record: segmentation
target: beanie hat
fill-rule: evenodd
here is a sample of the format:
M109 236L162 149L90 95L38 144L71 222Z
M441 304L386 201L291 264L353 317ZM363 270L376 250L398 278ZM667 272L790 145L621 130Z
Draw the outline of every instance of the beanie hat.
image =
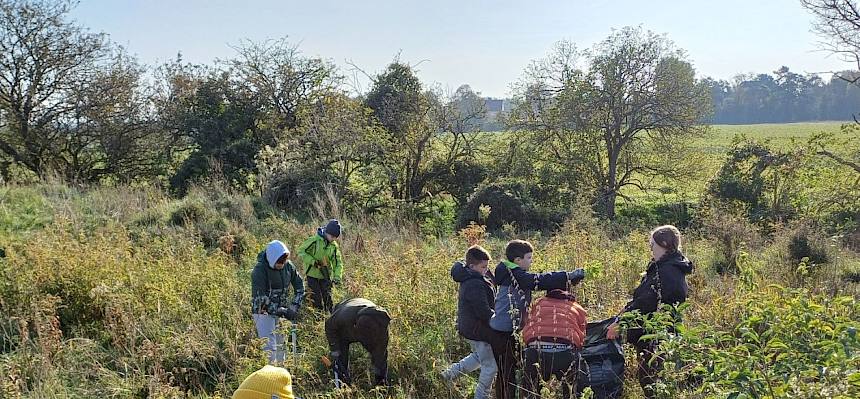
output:
M261 369L249 375L232 395L232 399L295 399L292 389L291 382L291 375L286 369L267 365Z
M278 259L285 255L289 256L290 252L284 243L278 240L274 240L267 244L265 251L267 260L269 267L274 269L274 266Z
M339 237L341 233L341 227L340 222L336 219L331 219L324 228L324 232L329 234L335 237Z

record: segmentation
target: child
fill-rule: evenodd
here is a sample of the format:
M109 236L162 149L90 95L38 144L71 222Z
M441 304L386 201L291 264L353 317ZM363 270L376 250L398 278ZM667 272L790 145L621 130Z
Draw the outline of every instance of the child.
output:
M247 377L233 394L231 399L296 399L293 393L291 374L284 368L267 365L261 369L254 372Z
M637 311L645 318L650 318L652 313L660 312L662 304L677 305L686 301L688 292L686 276L692 273L694 268L693 263L685 257L681 251L681 233L675 226L666 225L655 228L651 233L649 240L651 259L638 287L634 290L632 298L621 313ZM654 356L660 340L642 339L645 332L640 319L627 331L627 341L635 346L637 352L638 364L637 376L646 398L658 397L650 385L656 382L663 360ZM606 337L611 340L618 337L618 322L609 326ZM674 323L680 323L680 316L673 313ZM671 333L675 332L674 325L669 327Z
M457 322L458 333L466 339L472 350L470 354L458 362L453 364L442 373L442 378L449 382L462 375L480 368L480 372L475 390L475 399L484 399L489 397L490 388L498 370L490 342L494 339L495 335L489 327L489 323L494 311L494 285L487 274L490 258L490 254L482 247L476 245L469 248L465 255L465 263L460 261L455 262L451 269L451 276L454 281L459 283Z
M387 385L389 326L391 318L387 310L364 298L354 298L342 302L334 307L330 317L325 322L325 332L326 338L338 377L342 382L348 385L352 383L349 367L349 350L351 343L358 342L365 348L370 355L375 380L374 385L381 386Z
M307 239L299 248L299 256L303 263L313 306L318 309L323 309L330 312L333 306L331 293L332 284L338 285L342 279L343 269L343 259L337 241L341 234L342 230L340 222L336 219L332 219L323 227L319 228L315 234Z
M523 341L526 346L523 355L525 360L524 373L524 388L522 398L532 398L539 397L541 382L546 381L553 375L562 383L562 398L570 398L574 395L579 369L579 354L583 344L586 328L586 312L576 301L575 297L569 292L567 286L549 291L547 295L537 300L530 308L530 315L523 329Z
M283 363L285 359L285 353L283 349L284 337L278 330L277 326L280 318L296 321L304 296L304 287L303 282L294 265L289 259L290 251L281 241L275 240L267 244L266 249L259 253L256 264L252 272L251 296L252 300L252 315L257 331L258 337L266 339L265 349L268 353L270 363ZM291 302L288 294L291 286L294 294Z
M528 271L531 267L534 249L528 241L514 240L508 243L505 250L505 259L497 265L494 275L495 282L498 287L495 303L495 313L490 322L490 327L503 337L505 343L497 348L494 354L499 368L499 380L496 385L496 399L512 399L517 386L515 379L516 361L521 351L514 332L520 332L527 315L527 308L531 301L532 291L537 290L543 291L566 285L569 280L573 285L585 278L585 270L579 269L569 272L561 271L536 274Z

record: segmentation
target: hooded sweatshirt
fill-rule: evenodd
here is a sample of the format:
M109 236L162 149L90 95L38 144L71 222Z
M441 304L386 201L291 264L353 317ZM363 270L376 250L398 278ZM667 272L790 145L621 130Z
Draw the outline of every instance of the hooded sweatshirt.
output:
M304 288L303 281L292 262L288 260L281 270L276 270L274 266L278 259L289 252L286 246L278 240L268 243L266 249L258 253L257 262L252 272L252 314L267 313L271 314L280 307L286 307L292 304L299 308L304 298ZM295 294L291 303L288 300L288 290L291 285Z
M494 312L494 287L491 279L467 267L463 261L456 261L451 268L451 278L459 284L457 319L457 330L464 338L477 341L490 342L492 332L489 326L489 322Z

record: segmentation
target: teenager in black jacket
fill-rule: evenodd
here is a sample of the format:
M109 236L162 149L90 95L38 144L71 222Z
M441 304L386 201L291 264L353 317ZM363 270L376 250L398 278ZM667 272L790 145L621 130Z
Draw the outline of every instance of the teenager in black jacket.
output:
M638 287L633 291L633 296L621 313L639 311L646 319L659 310L662 305L667 304L675 306L686 301L689 292L685 276L693 272L693 263L682 254L680 244L681 236L679 231L675 226L668 225L655 228L651 233L649 241L652 257ZM627 341L635 346L637 350L638 363L637 378L647 398L656 397L650 385L656 381L662 365L661 359L652 359L659 341L641 339L645 334L641 321L627 330ZM618 336L618 324L615 323L608 328L607 338L614 339ZM680 322L679 316L673 312L673 322ZM675 330L673 325L670 329Z

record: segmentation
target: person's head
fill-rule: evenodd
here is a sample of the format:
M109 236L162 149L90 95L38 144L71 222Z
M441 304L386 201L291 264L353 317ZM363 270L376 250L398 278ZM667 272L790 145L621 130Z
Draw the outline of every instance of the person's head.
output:
M232 395L232 399L295 399L292 388L292 379L290 373L284 368L267 365L262 368L249 375Z
M340 222L336 219L331 219L326 225L323 229L324 235L325 233L325 238L329 241L335 241L341 236L342 228Z
M466 264L468 268L481 274L485 274L488 268L491 257L489 251L478 245L474 245L467 250L465 256Z
M291 253L284 243L278 240L274 240L267 244L265 251L267 261L270 268L278 270L283 269Z
M529 270L532 263L532 258L534 250L533 246L528 241L520 240L512 240L506 245L505 254L507 260L516 264L524 270Z
M280 257L276 262L273 269L280 270L284 268L289 256L289 253L286 253Z
M666 253L671 253L678 252L682 249L680 245L681 239L680 231L675 226L669 225L665 225L655 228L650 235L649 244L652 254L653 259L658 260L663 257Z

